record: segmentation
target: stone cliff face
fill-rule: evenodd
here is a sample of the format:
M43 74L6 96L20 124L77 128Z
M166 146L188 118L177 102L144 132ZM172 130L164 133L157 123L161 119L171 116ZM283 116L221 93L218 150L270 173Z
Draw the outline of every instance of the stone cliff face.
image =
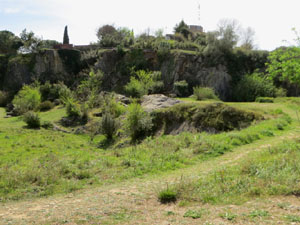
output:
M111 49L104 50L94 50L88 54L75 50L44 50L36 54L20 55L8 60L7 65L0 65L0 89L15 91L21 88L23 84L27 84L31 82L35 79L44 82L48 80L52 82L62 81L68 85L72 85L76 82L81 79L81 75L87 73L88 69L92 68L96 70L99 69L104 73L103 87L107 90L112 90L118 92L122 92L125 84L129 81L131 74L131 68L140 69L161 71L166 93L172 93L175 81L186 80L189 85L189 92L192 93L192 87L198 85L212 87L216 91L220 98L224 100L228 99L230 95L232 74L228 73L229 67L224 63L209 65L208 59L201 55L185 52L175 51L162 57L156 52L152 50L143 50L133 49L126 52L121 52ZM242 68L246 68L243 63L235 63ZM245 72L236 71L244 75ZM0 64L6 61L0 60Z
M229 94L229 89L231 77L227 72L225 66L221 65L214 67L206 67L203 62L201 56L190 54L181 53L181 54L173 56L172 58L162 63L161 69L162 73L162 77L166 86L171 90L175 81L186 80L190 87L200 85L198 86L203 86L212 87L218 94L221 99L225 99Z
M192 86L198 85L212 87L218 93L220 98L225 99L230 94L229 89L231 78L227 72L225 66L220 65L216 67L206 67L201 57L197 55L183 53L170 55L160 63L159 61L156 52L152 51L153 52L145 51L143 53L143 59L135 59L136 65L130 62L132 59L130 55L126 55L121 58L116 51L109 51L102 54L95 65L95 68L103 71L105 75L104 84L107 89L114 89L117 91L129 81L130 74L126 67L136 66L136 69L143 68L153 70L158 70L162 72L162 79L165 85L165 91L170 94L173 90L173 86L176 81L185 80L190 84L190 91L192 94Z
M78 65L82 64L81 63L80 58L80 52L75 50L64 50L60 52L56 50L43 50L38 53L34 54L19 55L8 60L5 71L1 71L0 77L1 85L0 84L1 89L9 91L16 91L20 89L24 84L29 84L35 80L40 80L38 81L44 82L48 80L52 82L64 81L66 83L70 83L70 81L74 80L74 76L79 72ZM65 53L68 56L64 57ZM71 67L75 64L74 68Z

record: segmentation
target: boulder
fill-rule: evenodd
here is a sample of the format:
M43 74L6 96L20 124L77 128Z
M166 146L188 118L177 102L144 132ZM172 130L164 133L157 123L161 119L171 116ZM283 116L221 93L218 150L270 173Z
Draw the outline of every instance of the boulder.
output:
M176 104L182 103L182 101L176 99L170 98L164 95L160 94L155 94L151 95L147 95L142 97L141 104L145 111L150 112L151 112L158 109L170 107Z

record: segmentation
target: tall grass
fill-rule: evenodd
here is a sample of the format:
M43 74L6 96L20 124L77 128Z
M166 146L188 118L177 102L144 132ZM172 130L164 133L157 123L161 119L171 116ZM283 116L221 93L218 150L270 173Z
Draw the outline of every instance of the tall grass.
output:
M296 141L283 142L284 143L277 147L266 149L258 153L254 154L249 158L241 162L235 166L228 166L211 172L207 175L203 176L199 179L188 182L176 184L172 187L180 198L189 201L197 201L205 203L228 203L228 204L244 202L254 197L276 195L294 195L299 196L300 192L300 166L299 162L300 158L300 144Z
M132 146L128 144L130 140L124 139L108 150L98 149L96 144L102 136L97 137L92 144L88 135L82 135L68 134L55 131L42 129L38 130L22 129L25 123L17 118L1 119L0 128L0 201L38 196L44 196L56 193L64 193L91 185L96 185L114 182L151 173L159 173L185 167L208 158L215 157L232 150L237 146L245 145L259 139L280 134L284 130L288 129L290 120L288 116L283 115L276 119L264 121L242 130L212 135L207 133L182 133L177 136L164 136L145 139L142 143ZM64 109L57 109L40 113L41 121L57 121L66 113ZM4 114L0 109L0 115Z

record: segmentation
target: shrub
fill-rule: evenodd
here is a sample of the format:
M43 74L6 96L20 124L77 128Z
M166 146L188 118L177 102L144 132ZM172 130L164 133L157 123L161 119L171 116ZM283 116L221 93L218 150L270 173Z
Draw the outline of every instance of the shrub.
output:
M263 76L263 74L259 73L255 73L253 74L244 76L238 83L234 91L234 96L235 100L240 101L247 101L245 102L254 101L258 97L275 97L276 88L273 84L272 81Z
M257 102L264 103L273 103L274 102L273 98L267 97L257 97L255 101Z
M130 82L125 86L125 90L126 92L129 96L139 98L149 93L150 90L153 93L163 88L163 84L161 81L161 72L157 71L151 72L147 72L143 70L138 70L140 71L135 72L136 77L132 76L130 79Z
M138 98L146 94L147 93L143 86L141 82L134 77L132 77L131 76L130 81L125 87L125 92L130 96L136 98Z
M113 115L107 112L102 116L102 117L100 125L100 130L103 135L105 135L108 140L112 140L117 131L118 127L118 125L117 121L113 116Z
M41 126L40 121L40 119L38 114L31 111L29 111L25 113L23 119L25 123L26 123L28 128L39 128Z
M48 100L46 101L41 103L39 107L40 111L47 111L52 109L53 107L54 109L54 104Z
M73 94L72 92L64 83L60 82L57 84L53 84L54 93L55 92L59 93L58 94L58 98L65 104L66 104L66 100L70 98L73 98Z
M215 94L214 90L212 88L206 87L202 87L196 86L198 87L194 87L193 90L194 96L195 96L197 100L213 99L217 100L218 98Z
M72 99L69 99L66 104L66 112L68 117L77 118L81 117L80 104L76 102Z
M103 75L102 71L99 70L95 72L94 70L91 70L88 75L87 79L86 79L82 81L81 82L77 89L77 93L76 93L79 100L83 101L87 101L90 96L99 94L100 90L101 90L102 80L104 75Z
M168 188L167 189L160 191L158 195L158 199L161 203L166 204L164 203L176 202L177 200L177 193L174 191Z
M149 134L153 125L152 120L149 114L142 109L141 105L140 105L135 102L131 104L130 104L128 108L128 112L126 120L126 123L127 129L132 140L134 142L138 140L143 138Z
M104 111L111 114L114 118L117 118L124 113L125 113L126 110L124 106L120 103L116 101L113 95L107 95L109 96L104 96L102 108L103 108L103 112Z
M32 110L36 110L40 104L41 100L41 96L39 91L38 88L25 85L18 93L14 98L13 101L13 103L15 107L16 112L20 115L25 113L28 111Z
M159 71L154 71L152 74L153 83L150 88L150 90L151 94L155 94L162 93L164 89L164 84L162 80L161 79L161 72Z
M275 96L278 97L286 97L287 95L287 90L283 88L277 88L275 92Z
M41 126L42 127L45 129L51 129L55 126L49 121L44 121Z
M174 91L177 96L182 97L186 97L188 94L189 93L188 88L188 83L184 80L180 81L176 81L174 84Z

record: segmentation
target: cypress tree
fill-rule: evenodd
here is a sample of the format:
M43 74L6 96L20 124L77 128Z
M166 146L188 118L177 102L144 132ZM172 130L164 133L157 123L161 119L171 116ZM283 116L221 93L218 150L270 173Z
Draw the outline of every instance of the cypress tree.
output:
M66 25L65 27L63 39L63 44L69 44L68 28Z

